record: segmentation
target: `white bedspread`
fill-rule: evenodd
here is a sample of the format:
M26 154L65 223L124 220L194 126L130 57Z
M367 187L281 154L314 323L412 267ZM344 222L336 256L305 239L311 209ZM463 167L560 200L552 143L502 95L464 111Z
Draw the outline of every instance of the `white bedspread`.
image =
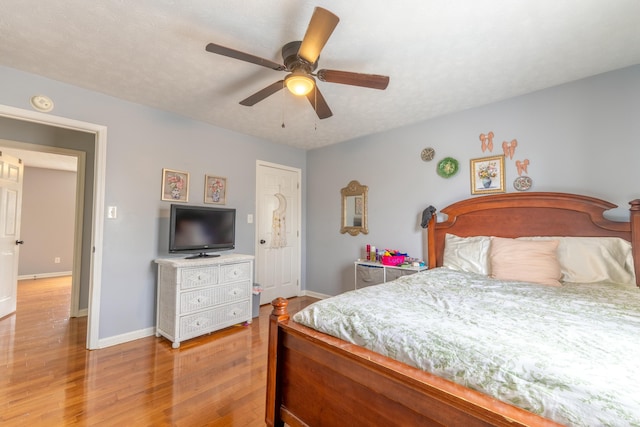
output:
M401 278L395 281L350 292L318 302L297 313L293 318L297 322L420 368L564 424L579 426L640 426L640 290L634 287L608 284L567 284L557 287L493 280L483 276L440 268Z

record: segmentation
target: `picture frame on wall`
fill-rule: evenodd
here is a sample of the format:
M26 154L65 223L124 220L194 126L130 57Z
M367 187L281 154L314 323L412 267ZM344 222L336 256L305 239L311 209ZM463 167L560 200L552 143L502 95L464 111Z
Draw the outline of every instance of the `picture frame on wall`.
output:
M505 193L505 164L504 155L499 156L495 156L472 159L470 160L471 176L471 194Z
M226 203L227 187L227 181L226 177L215 176L211 175L205 175L205 185L204 202L212 204L220 204L224 205Z
M165 201L180 202L188 202L189 188L189 173L165 168L163 168L162 171L161 200Z

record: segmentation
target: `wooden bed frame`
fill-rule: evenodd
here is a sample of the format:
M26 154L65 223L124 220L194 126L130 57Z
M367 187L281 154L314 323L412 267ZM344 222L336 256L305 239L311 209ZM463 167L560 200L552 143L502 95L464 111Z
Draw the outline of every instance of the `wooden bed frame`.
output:
M281 426L285 423L291 426L485 426L558 426L554 422L462 386L360 347L289 321L286 299L279 298L271 302L274 308L270 318L266 408L266 425ZM604 219L603 212L617 206L591 197L561 193L531 193L501 194L473 198L455 203L441 211L448 216L444 222L436 223L434 215L428 226L429 268L442 265L444 235L449 233L464 237L479 235L507 237L531 236L617 236L632 242L636 274L640 271L640 200L631 201L630 222L617 222Z

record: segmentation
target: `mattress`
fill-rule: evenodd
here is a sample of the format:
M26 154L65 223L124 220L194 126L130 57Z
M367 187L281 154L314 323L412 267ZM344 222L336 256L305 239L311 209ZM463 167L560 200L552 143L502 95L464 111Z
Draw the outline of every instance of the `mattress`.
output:
M437 268L386 283L349 292L312 304L293 316L294 321L432 373L563 424L579 426L640 426L640 364L636 361L640 350L640 290L633 286L602 283L571 284L555 287L519 282L495 280L482 275Z

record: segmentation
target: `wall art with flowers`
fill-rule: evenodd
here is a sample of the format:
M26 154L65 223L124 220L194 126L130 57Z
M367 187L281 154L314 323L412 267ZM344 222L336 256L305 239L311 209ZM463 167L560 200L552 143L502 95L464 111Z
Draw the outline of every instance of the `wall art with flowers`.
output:
M475 194L498 193L505 192L505 164L504 155L498 156L479 158L470 160L471 172L471 194Z
M227 182L226 178L217 176L205 175L205 186L204 203L225 204L226 199L227 187Z
M188 202L189 173L163 168L162 173L162 187L161 200L165 201L182 202Z

